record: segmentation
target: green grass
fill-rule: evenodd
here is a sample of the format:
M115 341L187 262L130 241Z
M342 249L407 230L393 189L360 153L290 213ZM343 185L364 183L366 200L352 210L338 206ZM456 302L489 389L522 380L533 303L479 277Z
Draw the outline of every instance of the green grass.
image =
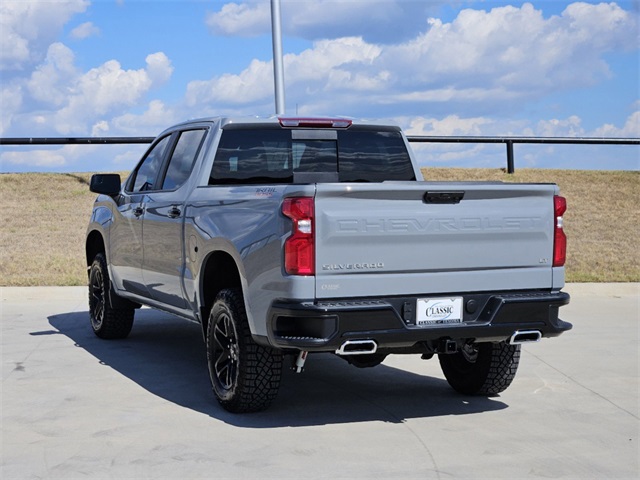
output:
M84 245L85 233L95 197L87 188L91 173L71 174L0 174L0 190L2 205L0 239L0 286L65 285L86 285L86 272ZM422 171L427 180L495 180L519 182L557 182L569 205L565 218L565 229L568 237L567 282L640 282L640 257L638 245L640 218L640 172L604 171L572 171L520 169L513 176L494 169L450 169L429 168Z

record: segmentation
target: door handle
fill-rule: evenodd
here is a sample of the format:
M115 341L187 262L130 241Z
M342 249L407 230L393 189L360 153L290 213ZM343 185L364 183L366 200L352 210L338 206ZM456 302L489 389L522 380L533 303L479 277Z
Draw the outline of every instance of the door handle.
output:
M137 207L133 209L133 212L134 216L138 217L142 215L144 213L144 209L141 207Z
M181 212L182 211L178 208L174 206L169 210L168 215L171 218L176 218L180 216Z

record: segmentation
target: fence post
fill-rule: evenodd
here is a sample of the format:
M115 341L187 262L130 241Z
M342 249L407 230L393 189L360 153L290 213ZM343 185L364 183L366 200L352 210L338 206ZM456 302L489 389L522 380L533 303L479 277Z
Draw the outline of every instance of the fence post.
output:
M511 139L506 141L507 153L507 173L509 174L513 174L515 170L514 161L514 146L513 148L514 143Z

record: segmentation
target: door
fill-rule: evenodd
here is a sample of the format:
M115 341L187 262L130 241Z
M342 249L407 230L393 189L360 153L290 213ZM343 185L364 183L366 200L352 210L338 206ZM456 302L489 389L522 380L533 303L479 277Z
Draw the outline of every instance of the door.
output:
M110 231L110 242L111 248L110 257L111 272L116 289L124 290L137 294L144 295L146 291L142 278L141 272L143 254L142 243L142 202L143 196L139 194L131 194L123 193L117 201L117 211L114 215L114 221Z
M144 279L152 298L164 304L186 309L187 304L184 298L182 282L185 265L183 223L184 225L184 204L190 190L186 183L192 171L206 133L204 128L178 132L175 145L168 159L157 190L146 192L143 203L145 212L143 225L144 257L142 269Z
M142 267L144 255L143 244L143 222L145 214L144 198L146 192L154 190L161 168L167 146L169 143L170 135L161 139L152 146L127 181L123 192L117 200L117 212L114 212L114 222L111 228L110 239L110 260L112 276L117 289L123 290L146 297L150 296L142 275Z

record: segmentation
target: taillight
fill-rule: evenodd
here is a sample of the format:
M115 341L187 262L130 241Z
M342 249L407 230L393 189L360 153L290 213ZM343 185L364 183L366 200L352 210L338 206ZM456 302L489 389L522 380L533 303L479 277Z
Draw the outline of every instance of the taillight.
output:
M287 274L296 275L315 275L315 269L314 199L311 197L290 197L284 199L282 206L282 213L292 220L292 233L290 237L286 239L284 246L284 254L285 270Z
M553 266L556 267L564 266L566 259L566 253L567 241L566 236L563 230L563 216L567 208L566 199L561 196L554 196L554 214L555 218L554 237Z

